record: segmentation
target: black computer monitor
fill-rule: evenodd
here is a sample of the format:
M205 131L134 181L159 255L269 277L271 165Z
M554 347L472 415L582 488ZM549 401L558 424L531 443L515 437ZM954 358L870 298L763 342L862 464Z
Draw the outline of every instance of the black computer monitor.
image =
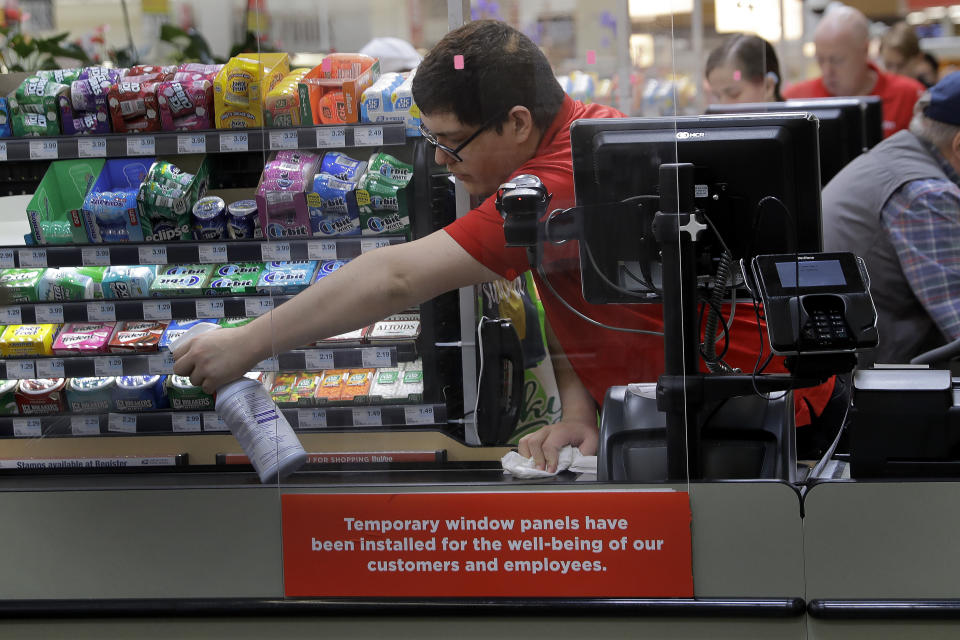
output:
M709 289L724 246L728 248L734 261L763 253L820 252L822 245L817 121L805 114L738 114L667 118L634 118L579 120L571 128L575 192L578 206L585 207L580 248L584 299L594 304L660 302L658 289L659 249L651 234L651 220L658 207L659 165L679 162L695 164L696 206L704 211L711 227L697 244L698 287Z
M882 100L877 96L856 96L858 97L793 99L782 102L723 104L712 104L707 109L707 114L748 113L804 112L815 114L820 122L820 150L821 184L825 185L850 161L882 140Z

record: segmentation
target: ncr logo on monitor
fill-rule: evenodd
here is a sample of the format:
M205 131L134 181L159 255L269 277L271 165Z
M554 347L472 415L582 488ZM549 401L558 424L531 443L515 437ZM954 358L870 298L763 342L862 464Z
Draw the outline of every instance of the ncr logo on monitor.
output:
M676 138L680 140L695 138L701 138L705 137L705 133L701 132L678 131L676 134Z

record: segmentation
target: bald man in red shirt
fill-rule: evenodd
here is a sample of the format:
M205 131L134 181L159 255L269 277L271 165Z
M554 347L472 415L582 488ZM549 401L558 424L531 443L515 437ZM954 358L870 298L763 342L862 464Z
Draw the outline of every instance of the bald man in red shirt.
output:
M829 9L817 27L814 36L817 61L822 73L821 77L789 86L783 93L785 98L813 98L843 96L875 95L881 97L883 102L883 133L885 138L900 130L908 127L916 101L925 89L921 83L905 76L883 72L869 60L869 22L861 12L848 6Z

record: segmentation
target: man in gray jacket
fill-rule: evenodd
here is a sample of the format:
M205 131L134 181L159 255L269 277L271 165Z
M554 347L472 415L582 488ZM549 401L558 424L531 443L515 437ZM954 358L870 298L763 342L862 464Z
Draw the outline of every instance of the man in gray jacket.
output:
M919 353L960 337L960 155L960 71L946 76L918 101L909 130L898 132L846 166L822 191L824 249L828 251L851 251L865 260L871 280L871 290L879 316L879 343L872 361L883 363L903 363Z

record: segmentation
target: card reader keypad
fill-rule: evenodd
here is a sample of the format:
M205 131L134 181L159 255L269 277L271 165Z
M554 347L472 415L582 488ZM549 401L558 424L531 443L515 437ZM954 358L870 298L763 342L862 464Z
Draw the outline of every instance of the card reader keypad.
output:
M808 311L808 321L802 331L802 336L805 342L821 347L844 346L850 342L850 332L845 320L843 310L819 308Z

